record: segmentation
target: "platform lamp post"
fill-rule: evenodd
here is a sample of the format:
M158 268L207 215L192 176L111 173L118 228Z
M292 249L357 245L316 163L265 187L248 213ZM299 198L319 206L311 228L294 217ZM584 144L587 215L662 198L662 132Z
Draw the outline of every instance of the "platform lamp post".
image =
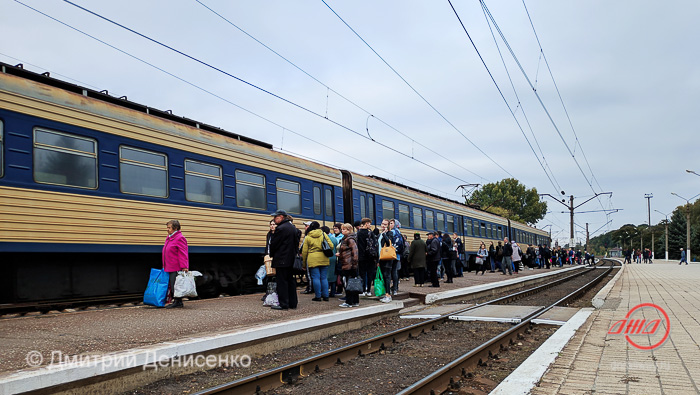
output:
M653 194L649 193L651 194L645 194L645 198L647 199L648 203L648 223L649 227L651 230L651 251L652 257L654 254L654 236L653 229L651 229L650 208L650 199L653 198Z
M683 198L683 197L677 194L672 192L671 194L680 198L686 201L686 211L687 233L687 239L686 243L687 249L686 247L687 256L689 261L692 261L690 248L690 199Z
M668 216L671 213L667 214L663 213L658 210L653 210L665 216L665 260L669 261L668 260L669 258L668 243Z

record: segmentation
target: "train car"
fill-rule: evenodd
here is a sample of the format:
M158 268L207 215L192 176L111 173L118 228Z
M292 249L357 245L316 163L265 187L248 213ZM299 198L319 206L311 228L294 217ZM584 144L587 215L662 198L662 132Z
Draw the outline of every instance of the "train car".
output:
M495 245L506 237L521 242L528 240L538 240L544 243L548 233L520 223L510 221L499 216L426 192L422 191L388 180L377 177L369 177L343 170L343 187L346 217L355 222L363 218L370 218L373 224L379 224L383 218L397 218L402 225L402 231L411 241L413 232L425 233L436 230L452 234L456 233L462 238L468 259L473 260L481 242L488 247L492 241Z
M520 224L512 225L504 218L441 197L380 178L364 176L274 151L272 145L192 120L99 92L0 62L0 250L3 274L0 278L0 304L142 293L151 267L159 267L167 220L179 219L189 243L191 267L205 273L198 290L201 296L216 296L222 293L234 294L256 290L253 274L261 264L270 213L282 208L292 215L297 226L312 219L330 227L336 222L353 222L367 216L376 224L383 218L397 218L402 222L404 234L437 230L461 235L469 255L476 252L480 241L497 241L510 234L543 241L547 233Z
M0 77L0 250L4 275L0 278L0 303L144 292L149 267L158 267L168 219L180 219L190 247L191 265L206 274L204 294L239 293L255 282L252 274L260 265L271 211L286 209L294 218L297 226L310 219L329 224L343 218L342 179L339 170L273 151L271 145L197 122L2 63Z

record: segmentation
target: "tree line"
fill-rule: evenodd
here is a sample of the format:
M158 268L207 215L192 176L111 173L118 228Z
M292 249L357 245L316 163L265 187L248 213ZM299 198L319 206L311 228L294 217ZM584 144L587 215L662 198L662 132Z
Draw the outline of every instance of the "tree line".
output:
M664 218L658 223L650 227L646 224L635 225L631 224L626 224L617 229L590 239L589 250L595 251L596 255L600 256L612 247L620 247L624 250L630 249L651 248L652 232L654 237L654 244L653 249L655 258L664 259L666 250L665 243L665 231L666 219ZM694 258L700 253L700 239L698 235L700 228L700 199L691 204L676 207L668 219L668 240L669 260L680 260L680 248L686 248L687 220L687 212L690 211L690 248Z

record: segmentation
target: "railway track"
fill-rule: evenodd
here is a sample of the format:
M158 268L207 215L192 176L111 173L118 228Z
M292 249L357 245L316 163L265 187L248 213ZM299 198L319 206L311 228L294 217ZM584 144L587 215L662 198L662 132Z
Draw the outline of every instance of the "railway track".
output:
M566 277L529 289L504 296L435 318L418 323L342 347L305 358L288 364L198 392L197 395L212 394L257 394L277 388L285 384L297 383L299 379L345 363L359 356L365 356L387 350L391 345L411 339L417 339L423 334L435 329L449 320L449 316L469 311L488 304L505 304L544 291L585 275L590 275L593 279L550 305L539 309L523 319L521 323L503 332L413 384L401 392L408 394L429 394L440 393L455 385L455 380L466 376L468 372L483 364L490 356L510 345L528 330L531 320L546 312L556 306L564 305L584 293L612 271L612 264L606 271L600 271L590 268Z
M38 312L45 314L51 311L65 311L68 309L84 309L95 306L104 306L115 305L119 306L130 303L140 303L143 298L143 294L123 294L125 295L106 296L86 298L58 300L24 303L0 304L0 317L6 315L15 314L23 316L31 312Z

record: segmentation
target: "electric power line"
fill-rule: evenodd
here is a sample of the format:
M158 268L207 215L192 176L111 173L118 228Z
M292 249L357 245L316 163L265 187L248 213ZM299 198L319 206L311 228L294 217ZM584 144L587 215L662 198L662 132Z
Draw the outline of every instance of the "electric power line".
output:
M407 154L400 151L388 145L375 140L351 128L324 116L310 109L245 80L230 73L161 42L125 26L121 24L68 0L62 0L65 2L88 13L115 25L134 34L194 61L236 80L300 109L327 121L335 125L396 153L417 162L438 172L462 182L467 183L468 181L464 180L449 173L444 172L438 168ZM14 1L19 2L19 0Z
M14 0L18 3L50 19L90 38L117 51L168 75L194 88L206 93L256 117L305 139L313 142L336 153L345 154L333 148L283 126L265 117L243 107L215 93L197 85L151 63L125 51L94 36L56 18L49 15L18 0ZM449 195L458 196L447 192L438 190L417 182L414 180L410 180L392 173L352 156L353 159L359 162L398 178L400 178L421 186L438 191L444 194ZM332 167L340 168L339 166L333 165Z
M212 8L208 6L199 0L195 1L214 14L274 54L328 90L365 113L406 138L410 140L412 144L417 144L439 157L484 180L491 181L472 171L457 163L409 136L370 112L361 106L340 93L323 82L278 52L255 37Z
M466 140L487 158L512 178L516 178L497 162L488 155L451 122L416 89L393 67L354 29L334 10L329 6L325 0L321 0L336 17L338 17L343 24L347 27L378 57L393 72L432 109L446 122Z

